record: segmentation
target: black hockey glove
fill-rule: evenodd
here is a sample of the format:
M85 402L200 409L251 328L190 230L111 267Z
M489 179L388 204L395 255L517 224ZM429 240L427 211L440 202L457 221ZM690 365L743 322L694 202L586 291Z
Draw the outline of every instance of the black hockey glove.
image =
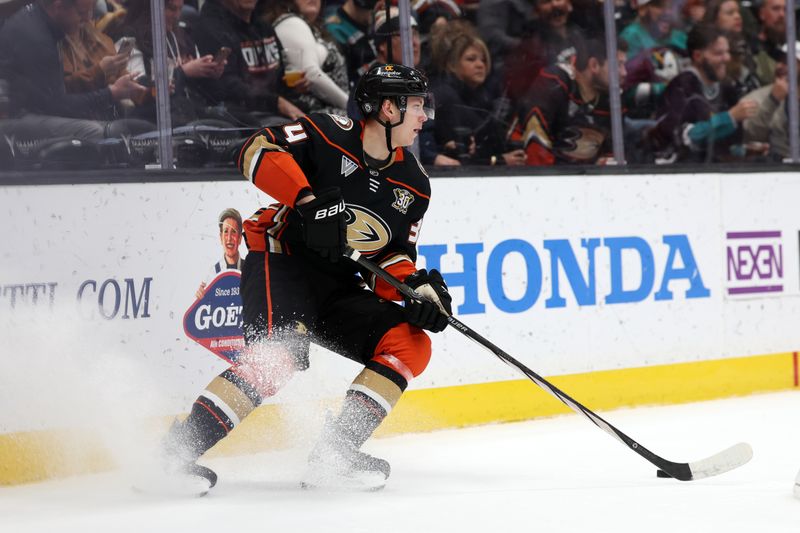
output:
M303 237L307 247L333 262L337 262L343 256L347 242L347 226L345 212L345 204L339 188L332 187L319 192L314 200L296 207L303 219Z
M405 278L405 284L412 288L427 300L421 301L405 298L405 313L407 322L412 325L435 333L444 330L448 324L447 317L452 314L451 304L452 300L441 274L435 269L427 272L424 268Z

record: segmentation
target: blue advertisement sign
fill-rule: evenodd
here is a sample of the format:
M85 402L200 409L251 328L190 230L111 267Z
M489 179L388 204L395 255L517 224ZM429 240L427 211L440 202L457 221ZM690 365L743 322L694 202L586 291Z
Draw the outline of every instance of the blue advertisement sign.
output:
M240 283L241 275L238 270L228 270L222 272L209 283L201 297L194 302L184 315L183 323L185 335L223 359L232 363L236 361L245 345L242 330L242 302L240 294Z

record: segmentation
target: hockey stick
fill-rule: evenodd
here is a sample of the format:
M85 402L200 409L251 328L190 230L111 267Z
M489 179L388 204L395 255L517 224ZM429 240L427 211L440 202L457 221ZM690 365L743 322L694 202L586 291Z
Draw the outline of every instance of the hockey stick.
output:
M743 465L752 458L752 450L748 443L739 443L704 459L689 463L677 463L662 458L635 441L595 413L578 402L536 373L451 315L447 317L448 323L459 332L487 349L505 363L520 372L537 385L555 397L576 412L583 415L600 428L670 476L683 481L687 481L719 475ZM420 301L426 300L419 293L367 259L363 258L359 252L347 246L345 255L392 286L405 296Z

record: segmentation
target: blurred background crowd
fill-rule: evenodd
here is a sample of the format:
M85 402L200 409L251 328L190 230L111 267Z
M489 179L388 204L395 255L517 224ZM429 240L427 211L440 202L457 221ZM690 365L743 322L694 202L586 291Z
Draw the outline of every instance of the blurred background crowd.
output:
M428 76L436 115L420 134L418 151L426 166L534 166L615 164L611 121L616 113L621 120L625 163L649 165L698 164L739 161L784 161L790 150L788 54L786 0L615 0L614 10L615 65L609 56L602 0L410 0L411 18L401 25L409 30L413 63ZM151 0L0 0L0 170L83 168L137 168L157 164L160 124L156 72L165 75L175 164L180 167L231 166L240 142L260 127L290 122L312 111L359 116L351 95L358 78L375 62L402 62L400 8L369 0L163 0L163 13L151 13ZM612 105L610 86L619 86L619 106ZM165 57L166 71L157 67L156 50ZM167 37L156 45L153 27Z

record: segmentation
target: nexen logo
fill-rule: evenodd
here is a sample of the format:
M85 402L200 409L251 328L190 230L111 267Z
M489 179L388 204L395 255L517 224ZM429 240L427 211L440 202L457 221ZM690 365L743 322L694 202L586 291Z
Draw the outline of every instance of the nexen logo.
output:
M610 290L603 300L604 304L618 304L640 302L648 298L656 286L657 271L653 251L649 243L640 236L581 239L579 251L583 264L589 264L585 274L581 269L574 245L567 239L543 240L543 248L549 253L550 295L545 301L545 308L566 308L567 302L563 296L564 290L571 290L579 306L597 305L595 257L599 246L607 249L609 269L608 273ZM498 243L489 252L482 267L486 274L486 283L490 300L499 310L509 313L524 312L535 305L543 289L543 266L540 254L531 243L520 239L509 239ZM449 251L447 245L420 245L418 251L426 259L426 269L440 269L449 288L462 287L464 291L464 301L457 309L458 314L477 314L485 312L485 304L478 298L478 256L484 252L484 243L460 243L455 245L455 252L461 256L463 267L462 272L446 272L441 270L441 260ZM663 235L661 244L667 247L667 257L660 269L660 282L653 296L656 301L673 300L673 293L670 287L673 281L686 280L689 286L685 293L685 298L708 298L711 292L705 287L687 235ZM520 254L525 264L526 284L522 297L510 299L503 284L503 262L511 254ZM630 280L625 278L625 272L629 268L640 279L637 287L629 287ZM562 286L560 273L565 274L569 288Z

